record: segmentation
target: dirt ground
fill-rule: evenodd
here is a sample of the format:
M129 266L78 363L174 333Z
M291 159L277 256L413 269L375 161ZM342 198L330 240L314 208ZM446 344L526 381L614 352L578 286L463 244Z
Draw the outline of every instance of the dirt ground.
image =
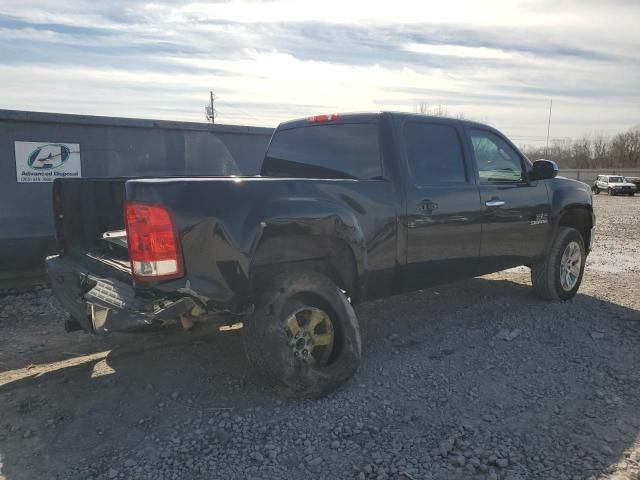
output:
M538 300L532 294L526 267L366 304L357 308L363 332L363 364L355 379L340 392L318 401L280 401L251 376L242 350L241 331L220 332L204 326L191 333L175 329L148 334L113 335L105 338L62 331L63 314L48 290L0 294L0 480L43 479L337 478L354 479L640 479L640 198L599 196L593 197L599 222L581 290L573 301L553 303Z

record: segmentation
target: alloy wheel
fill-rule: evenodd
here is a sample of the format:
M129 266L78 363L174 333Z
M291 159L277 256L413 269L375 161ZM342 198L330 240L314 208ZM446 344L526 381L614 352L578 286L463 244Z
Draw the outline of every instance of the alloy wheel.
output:
M330 316L321 309L313 307L305 307L298 310L288 317L285 323L285 330L289 339L289 345L296 359L317 367L322 367L327 365L332 354L335 338L334 329Z
M582 263L582 256L579 244L575 241L571 241L566 246L561 259L560 270L560 278L562 289L568 292L574 288L578 281Z

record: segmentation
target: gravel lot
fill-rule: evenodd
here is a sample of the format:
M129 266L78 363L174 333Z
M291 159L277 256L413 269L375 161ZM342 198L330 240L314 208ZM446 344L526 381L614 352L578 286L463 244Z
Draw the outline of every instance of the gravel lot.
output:
M531 294L527 269L522 268L371 303L358 307L364 340L363 365L353 382L337 394L318 401L285 401L275 398L251 377L242 349L241 331L220 332L204 326L191 333L173 329L145 335L114 335L104 338L62 331L63 313L47 290L0 293L0 479L272 479L276 478L375 479L640 479L640 198L595 196L598 222L594 248L579 296L567 303L546 303Z

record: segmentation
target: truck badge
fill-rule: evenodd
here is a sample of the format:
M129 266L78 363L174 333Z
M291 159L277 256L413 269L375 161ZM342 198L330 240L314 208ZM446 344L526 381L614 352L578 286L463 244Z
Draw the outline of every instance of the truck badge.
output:
M548 222L548 214L546 213L538 213L540 214L536 214L536 219L530 221L530 225L534 225L547 224Z

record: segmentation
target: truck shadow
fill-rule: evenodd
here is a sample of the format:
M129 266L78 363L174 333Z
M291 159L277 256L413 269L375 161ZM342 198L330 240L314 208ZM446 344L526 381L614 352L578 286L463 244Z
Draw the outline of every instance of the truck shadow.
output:
M574 473L586 476L602 471L621 460L640 430L640 383L639 366L640 312L582 294L571 302L549 303L534 299L528 286L510 281L479 278L365 304L357 308L363 335L363 365L354 382L323 402L339 401L359 384L384 389L390 377L402 376L410 383L409 370L428 369L428 373L450 379L446 391L425 392L422 403L405 403L406 414L424 418L426 423L478 415L486 408L498 404L509 418L508 430L539 433L541 424L555 429L554 435L569 437L577 448L567 455L587 454L591 463ZM50 365L18 368L0 387L0 424L5 424L3 453L6 479L27 478L37 472L67 472L74 462L102 454L106 444L122 450L142 443L150 434L170 436L176 425L217 415L221 411L236 412L263 409L266 414L282 402L255 380L245 359L240 331L222 332L203 326L195 332L158 332L147 335L115 335L105 343L91 340L80 357L51 356ZM513 342L496 339L495 334L504 328L523 332ZM433 411L424 409L424 402L437 402L441 407L436 418L429 418ZM27 460L17 453L26 447L37 454ZM68 446L82 442L84 449L71 453ZM579 316L584 311L599 312L586 321ZM570 354L562 353L568 342L572 343ZM466 396L469 390L476 391L474 400ZM294 402L284 402L285 407L298 408ZM528 471L529 478L542 478ZM497 424L486 428L508 428ZM13 454L20 459L10 463Z

